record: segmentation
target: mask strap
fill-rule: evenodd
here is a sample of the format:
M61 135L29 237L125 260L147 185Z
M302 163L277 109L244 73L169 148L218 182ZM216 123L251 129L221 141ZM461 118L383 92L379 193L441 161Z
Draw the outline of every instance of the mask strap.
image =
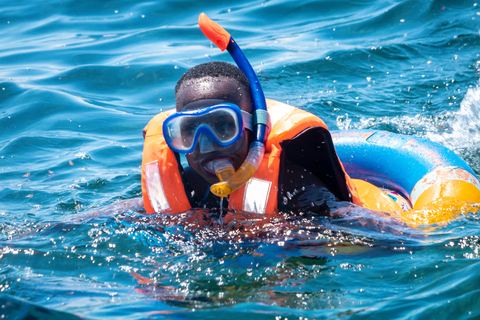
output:
M254 119L253 115L247 112L248 111L241 110L243 121L245 129L247 129L253 132L254 123Z

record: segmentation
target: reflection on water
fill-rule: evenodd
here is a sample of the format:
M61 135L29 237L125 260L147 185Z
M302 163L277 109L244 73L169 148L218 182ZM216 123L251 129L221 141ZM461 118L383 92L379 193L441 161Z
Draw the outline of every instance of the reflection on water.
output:
M198 14L203 11L226 27L244 49L259 77L267 97L297 106L320 116L331 129L370 128L426 137L453 149L479 174L478 82L479 8L476 2L444 0L426 1L235 1L231 2L125 1L113 2L54 0L44 4L24 1L5 2L0 13L2 44L0 51L0 282L2 312L8 315L66 317L51 310L100 319L188 318L275 319L388 318L478 317L479 248L477 206L464 207L463 215L447 225L433 225L414 228L398 220L344 204L336 204L335 217L283 213L273 218L238 213L226 215L220 224L216 213L197 210L174 216L144 217L133 202L141 195L140 168L143 143L141 131L154 114L174 107L174 85L187 68L212 60L232 61L228 55L213 47L196 26Z

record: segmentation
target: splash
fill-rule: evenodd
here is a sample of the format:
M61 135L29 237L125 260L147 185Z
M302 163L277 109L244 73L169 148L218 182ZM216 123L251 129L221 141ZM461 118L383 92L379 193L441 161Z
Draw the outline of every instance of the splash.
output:
M461 103L458 111L432 115L426 114L407 115L391 117L386 116L380 117L360 117L359 120L350 118L348 114L336 118L338 128L342 130L357 129L367 129L384 130L396 133L419 136L441 144L455 152L469 164L475 172L480 172L480 89L478 85L469 89Z
M450 121L450 125L448 130L438 131L439 132L431 131L426 133L425 137L431 140L439 143L447 147L463 157L468 161L474 170L480 172L480 158L479 154L480 148L480 88L478 85L474 88L469 89L461 103L459 111L451 114L446 114Z

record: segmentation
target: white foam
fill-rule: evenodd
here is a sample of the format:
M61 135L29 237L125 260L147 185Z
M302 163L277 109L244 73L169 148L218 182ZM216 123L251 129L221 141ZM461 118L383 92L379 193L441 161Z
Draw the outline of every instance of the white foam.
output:
M343 130L354 129L369 129L384 130L422 137L441 144L455 152L469 164L476 172L480 172L480 86L477 86L468 90L460 105L460 109L455 112L445 112L438 115L423 115L419 114L412 116L411 115L391 117L360 117L356 119L349 118L348 114L338 117L336 122L339 129Z
M480 88L477 84L477 86L468 90L460 106L460 110L451 114L450 121L450 130L443 132L427 132L425 136L429 139L440 143L458 153L463 153L463 151L473 154L477 153L480 149Z

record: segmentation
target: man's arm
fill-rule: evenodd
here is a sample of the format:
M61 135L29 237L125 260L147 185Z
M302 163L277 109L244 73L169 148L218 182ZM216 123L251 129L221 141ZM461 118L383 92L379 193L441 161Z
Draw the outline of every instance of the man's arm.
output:
M286 163L281 184L282 201L281 210L285 210L297 212L313 212L324 215L329 215L330 213L328 202L336 202L337 200L333 193L328 189L324 182L309 171L297 165Z

